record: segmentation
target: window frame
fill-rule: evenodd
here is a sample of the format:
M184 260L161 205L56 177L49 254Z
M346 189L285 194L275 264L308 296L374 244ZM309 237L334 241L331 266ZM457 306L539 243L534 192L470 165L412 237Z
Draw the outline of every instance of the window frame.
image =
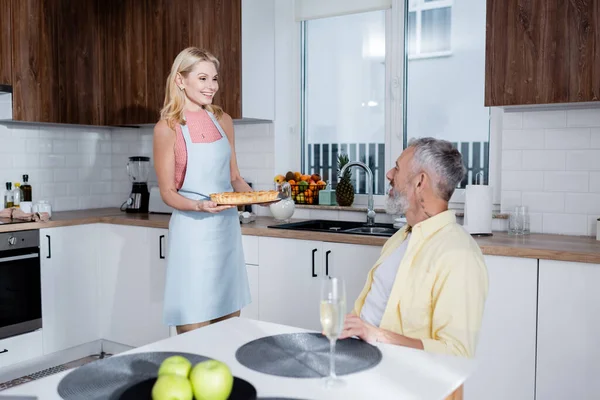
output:
M435 52L420 52L421 45L422 29L422 15L423 11L441 8L450 8L452 10L454 0L438 0L431 2L427 2L424 0L407 0L408 4L407 17L408 22L408 15L412 12L416 12L415 27L415 47L416 53L407 55L409 60L413 60L452 56L452 42L450 37L450 50ZM410 6L412 2L415 6Z
M408 22L409 0L391 0L391 7L385 10L386 25L385 30L386 51L385 140L385 167L388 172L394 165L397 158L407 146L406 121L405 116L407 112L407 88L408 76L407 72L408 62L414 58L405 55L405 50L408 45L408 35L405 35L405 27ZM489 118L489 176L488 185L493 187L493 201L495 208L499 208L500 202L501 137L502 129L502 110L491 107ZM300 62L298 63L299 89L300 94L297 98L300 112L298 114L299 140L301 145L300 168L305 168L306 137L305 132L305 95L304 91L305 83L305 24L309 21L300 21L298 30L300 38L299 45ZM459 210L464 209L465 189L456 189L449 203L449 208ZM426 5L422 10L452 6L454 0L440 0L430 3L426 3L422 0L416 0ZM381 208L385 206L387 194L373 195L375 208ZM353 206L366 206L368 198L367 194L356 194ZM437 57L442 55L437 53L428 53ZM386 182L386 193L389 186Z

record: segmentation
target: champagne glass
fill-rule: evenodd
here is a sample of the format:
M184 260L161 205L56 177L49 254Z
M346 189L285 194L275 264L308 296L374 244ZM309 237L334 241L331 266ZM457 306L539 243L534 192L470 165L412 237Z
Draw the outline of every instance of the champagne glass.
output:
M326 387L337 387L345 385L344 381L338 378L335 373L335 348L336 342L343 329L345 317L346 299L344 281L340 278L332 277L328 277L322 280L320 312L320 319L323 331L330 343L330 371L329 376L324 379Z

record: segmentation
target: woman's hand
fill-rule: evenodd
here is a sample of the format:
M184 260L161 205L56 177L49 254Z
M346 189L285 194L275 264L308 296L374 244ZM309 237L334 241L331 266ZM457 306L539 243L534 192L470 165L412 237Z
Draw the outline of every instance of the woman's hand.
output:
M218 213L231 208L234 208L235 206L226 205L220 206L216 203L212 201L198 201L196 204L196 211L206 212L213 213Z

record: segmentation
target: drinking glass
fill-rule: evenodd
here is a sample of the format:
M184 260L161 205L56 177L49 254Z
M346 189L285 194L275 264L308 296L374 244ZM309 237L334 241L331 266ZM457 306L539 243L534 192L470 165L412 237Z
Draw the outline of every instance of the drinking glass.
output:
M337 377L335 373L335 348L336 342L343 329L346 309L346 298L344 281L340 278L332 277L323 278L321 292L320 319L323 331L330 343L330 371L329 376L324 379L324 382L327 387L337 387L345 385L344 381Z
M514 212L510 214L509 219L509 227L508 231L509 235L526 235L530 233L530 224L528 210L526 206L516 206Z

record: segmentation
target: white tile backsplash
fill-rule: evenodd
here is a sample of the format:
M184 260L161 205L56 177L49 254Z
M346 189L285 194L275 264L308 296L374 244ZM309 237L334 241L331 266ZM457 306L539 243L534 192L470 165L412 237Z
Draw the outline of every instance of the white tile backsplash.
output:
M502 137L502 145L503 149L508 150L512 149L516 150L523 149L544 149L544 138L545 132L543 129L531 130L532 129L516 130L512 130L504 130Z
M539 232L572 235L595 235L595 220L600 216L600 108L570 110L505 112L503 120L501 183L501 211L512 211L516 205L526 205L530 208L531 232Z
M545 172L544 181L544 191L549 192L587 192L589 188L589 172L560 171L562 172Z
M588 225L588 219L587 215L560 214L548 213L543 214L543 233L569 235L588 235L589 230Z
M565 110L555 110L551 111L532 111L524 112L523 119L523 128L526 129L553 128L559 128L566 127L567 119L567 114Z
M600 126L600 109L594 108L596 109L587 109L571 110L567 111L567 125L570 127L576 127L580 126L589 127L596 127Z
M591 130L588 128L567 128L565 129L547 129L545 132L545 149L584 149L590 147Z
M9 145L0 145L0 181L3 190L5 182L22 182L22 175L27 173L33 188L33 200L48 199L56 211L103 207L119 207L126 199L131 187L126 170L128 156L152 156L153 127L131 128L98 128L78 126L59 126L39 124L0 123L0 138ZM235 124L239 169L244 177L246 173L256 189L271 189L274 175L274 141L272 124ZM150 176L150 185L156 184L156 175L152 168ZM268 208L258 206L256 210L265 215L269 214Z
M523 170L546 170L548 171L565 170L566 162L566 152L562 150L522 150L522 161L521 165Z
M563 193L528 192L522 192L522 205L527 206L530 212L565 212L565 194Z

